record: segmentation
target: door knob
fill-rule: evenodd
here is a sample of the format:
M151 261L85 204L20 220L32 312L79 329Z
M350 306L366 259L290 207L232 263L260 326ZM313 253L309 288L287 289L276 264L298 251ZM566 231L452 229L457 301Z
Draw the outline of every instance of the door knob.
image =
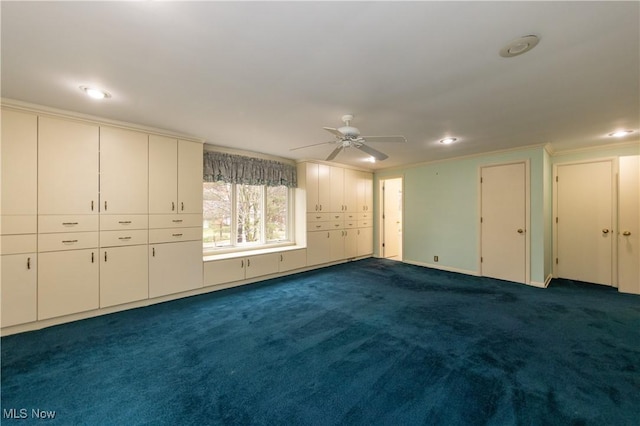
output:
M524 230L520 228L521 229L519 229L516 231L520 234L523 234L524 232Z
M606 228L602 230L602 233L607 234L609 233L609 229L606 229Z
M623 234L625 236L630 236L631 234L631 232L629 231L624 231Z

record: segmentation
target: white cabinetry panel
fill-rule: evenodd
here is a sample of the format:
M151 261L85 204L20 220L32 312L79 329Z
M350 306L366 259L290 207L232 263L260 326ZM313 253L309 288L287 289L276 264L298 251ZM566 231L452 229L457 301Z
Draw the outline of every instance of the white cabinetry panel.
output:
M98 125L48 117L39 117L38 160L38 214L96 214L98 210Z
M148 248L145 244L127 247L116 247L100 250L100 307L112 306L148 298Z

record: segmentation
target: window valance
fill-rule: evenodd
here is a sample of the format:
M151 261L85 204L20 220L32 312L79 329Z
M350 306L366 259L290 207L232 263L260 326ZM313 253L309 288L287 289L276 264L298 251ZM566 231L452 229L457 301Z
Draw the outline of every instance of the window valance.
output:
M239 184L277 186L297 187L297 171L296 166L275 161L217 152L204 151L204 181L208 182L221 181Z

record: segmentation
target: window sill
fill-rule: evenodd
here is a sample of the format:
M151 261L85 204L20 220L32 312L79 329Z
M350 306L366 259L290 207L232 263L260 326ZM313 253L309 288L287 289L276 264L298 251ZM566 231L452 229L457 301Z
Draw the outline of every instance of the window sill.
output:
M238 258L257 255L284 252L294 250L302 249L306 247L289 242L265 247L264 245L254 249L244 248L239 249L237 248L222 252L205 251L203 254L203 262L222 260Z

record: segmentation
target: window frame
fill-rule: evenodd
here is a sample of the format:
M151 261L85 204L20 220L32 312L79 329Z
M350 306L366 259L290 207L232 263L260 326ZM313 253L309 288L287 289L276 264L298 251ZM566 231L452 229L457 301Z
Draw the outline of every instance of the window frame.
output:
M211 255L250 251L273 248L283 247L295 245L295 188L286 187L287 195L287 218L286 235L285 239L276 241L267 241L267 223L266 219L267 215L267 185L248 185L261 187L261 221L260 228L261 240L258 242L237 244L238 232L237 186L246 184L229 183L221 182L231 186L231 204L230 244L226 246L215 247L213 243L205 243L203 234L203 255ZM215 182L203 182L205 184Z

